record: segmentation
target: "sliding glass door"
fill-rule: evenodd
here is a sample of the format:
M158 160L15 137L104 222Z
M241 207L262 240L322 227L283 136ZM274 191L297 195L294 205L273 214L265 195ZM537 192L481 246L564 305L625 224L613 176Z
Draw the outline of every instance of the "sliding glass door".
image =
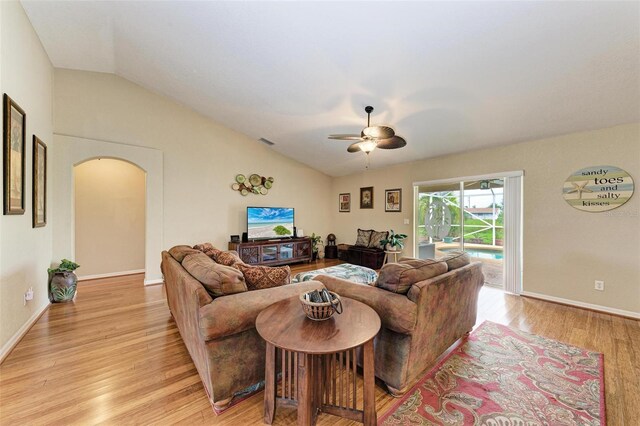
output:
M512 177L487 176L418 183L414 185L416 207L415 250L416 257L425 259L444 255L453 250L465 250L473 260L482 262L485 284L505 289L506 256L505 219L505 183ZM517 279L520 263L519 236L511 249L518 268L510 268L510 279ZM512 283L506 288L513 292L518 292L520 281L516 285ZM516 207L512 220L514 224L521 211ZM512 195L519 198L511 203L517 207L521 200L518 192ZM512 232L519 233L521 227L515 226Z

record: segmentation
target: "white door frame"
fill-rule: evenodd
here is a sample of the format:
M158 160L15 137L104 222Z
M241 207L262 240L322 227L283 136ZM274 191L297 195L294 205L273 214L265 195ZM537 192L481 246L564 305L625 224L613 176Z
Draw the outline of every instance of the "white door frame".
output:
M523 228L523 184L524 170L514 171L450 178L435 180L414 182L414 225L413 229L414 255L417 238L418 220L417 199L420 186L432 186L457 183L463 181L487 180L504 178L505 184L504 198L505 202L505 243L504 247L505 259L503 263L504 291L514 294L521 294L523 290L523 258L522 254Z

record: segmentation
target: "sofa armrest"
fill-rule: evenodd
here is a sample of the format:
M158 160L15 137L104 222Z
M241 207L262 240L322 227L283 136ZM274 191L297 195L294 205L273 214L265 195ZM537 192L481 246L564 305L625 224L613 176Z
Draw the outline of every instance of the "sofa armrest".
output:
M459 281L470 282L469 285L474 285L473 291L479 291L480 287L484 284L484 277L482 273L482 262L473 262L473 263L426 280L421 281L413 284L406 296L415 303L421 304L421 298L426 297L426 293L429 291L429 287L439 286L444 289Z
M255 327L255 321L260 312L269 306L277 302L300 294L305 292L325 288L321 283L314 281L308 281L304 283L291 284L273 288L249 291L216 298L209 304L200 308L199 317L200 335L207 341L213 340L239 333Z
M383 326L389 329L402 334L410 334L414 331L417 320L417 306L404 295L390 292L384 289L356 283L347 280L325 275L320 275L314 279L324 284L327 289L338 294L342 297L346 297L357 300L368 305L375 310L381 319Z

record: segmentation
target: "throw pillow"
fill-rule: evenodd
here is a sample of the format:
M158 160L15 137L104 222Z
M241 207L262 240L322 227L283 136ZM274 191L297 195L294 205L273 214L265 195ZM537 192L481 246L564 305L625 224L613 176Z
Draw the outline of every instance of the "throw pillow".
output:
M180 263L182 263L184 257L190 254L198 253L198 251L186 245L179 245L175 246L168 250L168 252L174 259Z
M201 243L203 244L198 244L193 247L196 250L198 250L204 253L213 259L214 255L218 255L216 254L222 251L216 248L210 243Z
M236 266L244 276L249 290L257 290L281 286L290 283L291 270L289 266L276 267L262 266L255 266L244 264L237 264Z
M244 264L244 263L236 251L222 251L218 250L218 252L212 257L216 262L223 265L235 267L239 264Z
M366 230L358 229L357 232L357 239L355 244L353 245L363 247L368 247L371 239L371 234L375 231L371 230Z
M200 251L186 256L181 265L195 278L202 283L203 286L212 297L223 296L247 291L248 289L244 278L241 272L234 268L227 266L217 264L208 256Z
M383 240L388 238L388 231L379 232L375 231L372 231L371 234L370 241L368 245L369 248L374 248L381 249L385 248L379 243Z
M447 272L447 264L444 262L440 262L430 259L424 260L414 259L403 263L390 263L383 265L379 273L375 286L395 293L406 294L413 284L439 275Z
M204 243L193 246L195 247L193 248L202 252L211 258L216 262L222 265L229 266L234 266L239 263L244 263L241 259L236 251L223 251L214 247L209 243Z
M462 251L451 251L446 255L435 260L439 261L446 262L448 266L449 271L462 267L470 263L470 257L466 252Z

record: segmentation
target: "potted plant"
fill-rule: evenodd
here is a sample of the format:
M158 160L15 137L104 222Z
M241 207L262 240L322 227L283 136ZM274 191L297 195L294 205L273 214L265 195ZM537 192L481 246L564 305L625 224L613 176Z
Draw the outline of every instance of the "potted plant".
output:
M48 268L49 278L49 297L52 302L57 303L67 302L73 300L76 294L77 282L77 277L73 271L77 269L80 265L67 259L62 259L60 265L56 268Z
M319 247L319 243L321 242L321 236L316 236L313 232L311 236L312 250L312 261L314 261L317 259Z
M397 234L391 229L387 238L380 241L382 247L389 251L401 251L404 246L404 240L408 236L405 234Z

